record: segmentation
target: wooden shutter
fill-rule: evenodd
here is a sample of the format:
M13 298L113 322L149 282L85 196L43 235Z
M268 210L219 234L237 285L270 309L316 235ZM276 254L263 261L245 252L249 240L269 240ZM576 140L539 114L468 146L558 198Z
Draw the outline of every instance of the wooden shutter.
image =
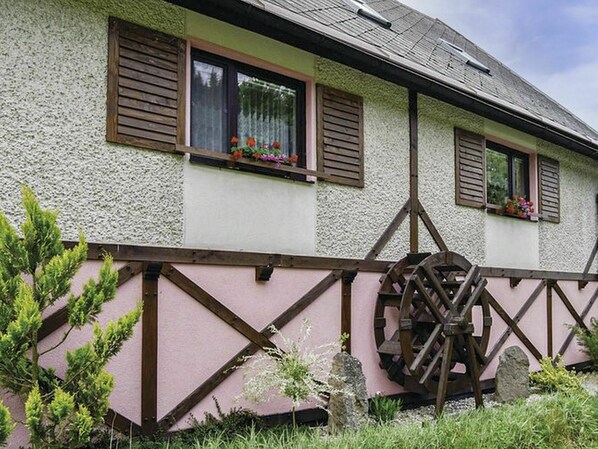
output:
M317 85L317 105L318 127L317 137L318 159L318 170L329 175L326 181L349 185L363 187L364 183L363 162L363 98L322 85Z
M108 86L107 111L107 141L166 151L174 151L177 143L184 143L185 91L185 42L177 38L110 17L109 29Z
M543 220L556 223L560 222L560 188L559 165L558 161L541 156L538 156L538 163L539 204L540 208L539 211Z
M455 192L456 204L474 207L486 207L486 180L485 147L486 145L484 136L479 135L455 128L455 170L456 174L455 187Z

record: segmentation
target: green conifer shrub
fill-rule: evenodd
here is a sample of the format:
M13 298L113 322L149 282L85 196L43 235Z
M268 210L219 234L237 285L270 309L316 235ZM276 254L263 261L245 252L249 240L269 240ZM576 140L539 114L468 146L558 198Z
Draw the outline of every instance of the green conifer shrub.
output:
M114 384L113 377L104 369L109 360L118 353L125 341L130 338L142 312L141 304L115 322L110 322L103 330L96 319L104 303L115 298L118 272L112 268L112 258L106 255L97 280L91 279L84 285L82 293L78 295L70 293L73 278L87 258L87 242L81 232L78 245L66 250L61 240L61 232L56 223L58 213L42 209L32 191L25 186L22 191L25 217L20 236L0 211L0 386L21 398L25 406L26 417L25 423L30 433L30 444L33 449L81 448L89 443L92 430L101 423L109 407L108 399ZM40 357L56 349L65 342L71 332L93 322L93 341L66 353L67 368L65 379L58 378L53 369L40 366ZM63 297L67 298L68 321L66 330L57 344L42 351L38 337L41 326L43 312ZM0 404L0 443L4 444L12 429L10 413Z

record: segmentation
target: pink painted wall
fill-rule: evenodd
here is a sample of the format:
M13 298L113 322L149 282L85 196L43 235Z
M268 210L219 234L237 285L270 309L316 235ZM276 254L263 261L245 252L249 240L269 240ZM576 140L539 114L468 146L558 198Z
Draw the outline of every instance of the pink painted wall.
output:
M158 398L158 420L164 416L198 386L246 345L248 340L198 303L166 278L159 279ZM228 267L179 264L175 267L260 332L329 273L325 270L275 269L270 282L256 282L254 267ZM373 332L374 309L379 285L379 273L359 273L352 286L352 353L362 361L369 396L381 391L386 395L403 392L402 388L387 379L386 372L379 368ZM111 397L112 408L137 424L141 424L141 327L139 323L134 337L108 366L116 380L116 387ZM340 333L341 281L337 282L282 330L287 337L298 337L303 319L309 319L314 327L310 344L314 346L336 340ZM263 415L290 411L290 403L282 400L256 405L238 399L244 383L242 371L236 371L190 412L200 420L206 412L216 412L211 395L216 396L224 410L239 406L248 407ZM490 278L487 288L511 317L515 315L540 282L536 280L524 280L515 288L510 288L508 278ZM546 355L547 349L546 289L544 289L519 325L539 351ZM127 312L141 296L141 276L137 275L119 288L117 298L106 306L99 319L102 324ZM553 320L554 350L558 351L568 332L566 324L575 322L554 292L553 297ZM44 364L57 366L59 375L64 373L64 352L89 340L92 327L72 334L60 351L44 358ZM584 290L579 290L576 282L558 282L579 314L598 285L592 282ZM98 272L99 262L88 262L74 282L74 292L80 291L83 282ZM507 327L502 319L494 312L489 350ZM576 363L585 359L574 340L564 356L567 363ZM529 355L532 369L538 369L538 363L513 333L502 348L517 344ZM25 429L18 428L10 446L15 448L27 441ZM498 358L494 358L483 373L483 380L494 377ZM49 347L61 337L58 330L43 342L42 347ZM174 425L173 430L188 427L189 414ZM5 396L7 403L15 406L15 416L20 416L17 400ZM598 302L586 321L598 313ZM397 318L391 310L386 318L391 322Z

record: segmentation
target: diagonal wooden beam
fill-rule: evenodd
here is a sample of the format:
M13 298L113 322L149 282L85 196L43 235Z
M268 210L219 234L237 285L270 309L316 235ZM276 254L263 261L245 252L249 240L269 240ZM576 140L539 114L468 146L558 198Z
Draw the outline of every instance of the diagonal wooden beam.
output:
M583 274L588 274L591 268L593 262L598 252L598 238L597 240L592 251L584 269Z
M63 306L43 320L42 325L38 334L38 338L40 341L54 332L67 323L68 319L68 313L67 306ZM118 278L117 287L119 287L138 274L142 271L142 262L129 262L118 270Z
M546 281L542 280L515 316L511 318L494 297L486 290L484 292L490 305L505 322L508 326L496 343L486 358L487 364L482 368L482 372L489 366L489 362L495 357L510 335L514 333L526 347L534 356L538 360L542 359L542 355L539 350L535 347L519 327L517 323L522 319L525 314L544 289L546 285Z
M158 424L163 430L166 430L182 418L213 390L231 375L238 366L243 363L245 357L255 354L261 347L255 343L251 342L222 366L211 376L206 380L161 419ZM342 270L335 270L324 278L315 286L305 294L288 309L280 315L260 332L264 337L269 338L273 335L270 329L272 325L277 329L281 329L310 305L342 277Z
M429 216L423 207L423 205L418 201L419 214L422 220L428 231L431 235L434 241L438 247L441 251L449 251L448 247L444 241L442 237Z
M411 208L411 202L409 198L404 205L399 211L375 244L365 257L365 260L375 260L388 243L404 220L409 215Z
M582 312L580 317L583 321L587 316L598 298L598 287L593 294ZM568 348L572 341L575 336L575 331L571 330L568 335L558 352L557 355L564 355L564 354Z
M577 312L564 292L557 282L555 282L552 287L559 297L569 312L573 317L579 326L585 329L587 328L582 318Z
M266 337L255 329L240 317L195 283L172 265L168 263L163 265L161 273L166 278L202 305L220 319L226 323L252 342L261 347L274 347L275 345Z

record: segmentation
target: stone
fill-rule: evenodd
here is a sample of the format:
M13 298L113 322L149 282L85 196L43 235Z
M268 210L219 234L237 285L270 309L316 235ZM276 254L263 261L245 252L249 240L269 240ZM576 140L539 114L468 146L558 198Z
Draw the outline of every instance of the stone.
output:
M356 358L344 352L335 355L332 361L332 365L330 375L329 382L332 387L328 408L329 412L328 427L330 432L334 433L348 429L356 429L368 421L368 405L366 385L361 362Z
M529 359L523 350L518 346L511 346L504 351L500 356L496 376L495 400L498 402L511 402L517 399L526 398L530 395L529 378Z

